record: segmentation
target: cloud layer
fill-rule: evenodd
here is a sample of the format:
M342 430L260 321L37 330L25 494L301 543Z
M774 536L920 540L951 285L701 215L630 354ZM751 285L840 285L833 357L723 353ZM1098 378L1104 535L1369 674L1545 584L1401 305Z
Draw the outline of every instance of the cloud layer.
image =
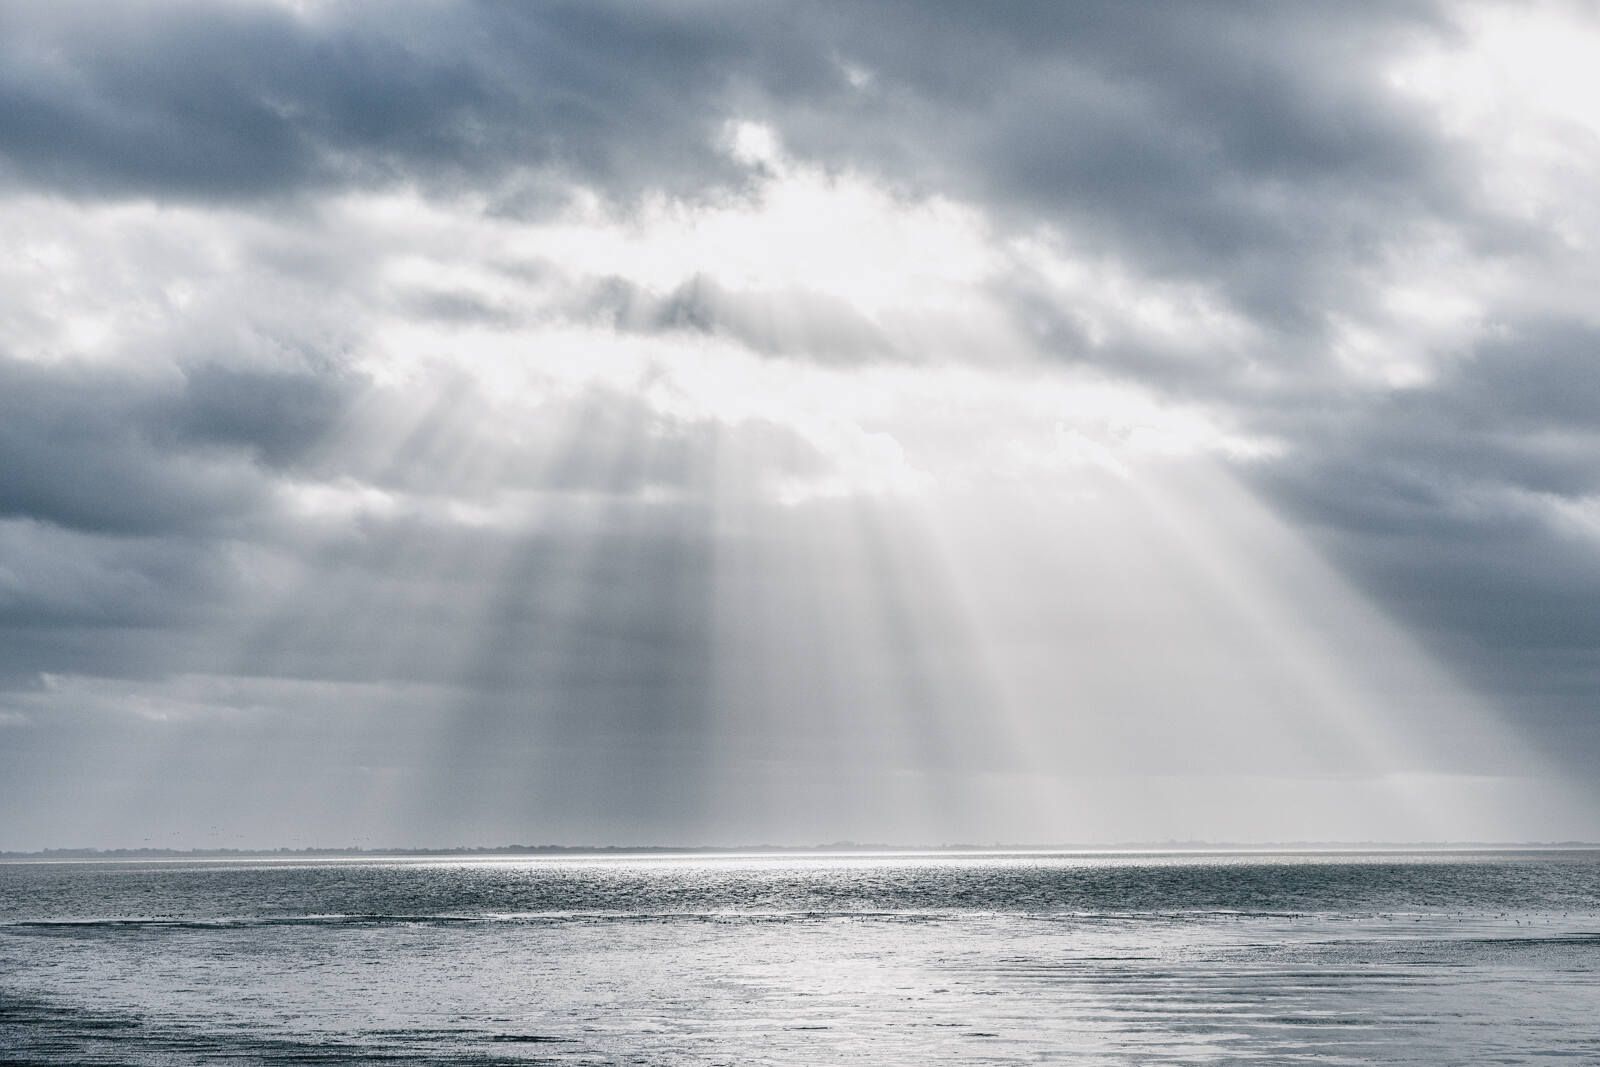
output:
M1235 783L1191 805L1128 806L1126 818L1027 820L1022 783L1083 776L1074 745L1123 774L1262 777L1216 753L1189 767L1136 739L1225 721L1288 781L1405 774L1515 781L1529 773L1444 740L1494 722L1552 776L1459 833L1600 834L1593 808L1560 792L1600 755L1600 473L1596 177L1600 121L1584 59L1600 25L1578 8L1400 5L1360 13L1313 4L973 5L247 4L12 6L0 21L0 350L0 808L0 846L167 839L195 843L514 837L651 839L989 834L994 837L1372 835L1385 829L1307 802L1305 832L1252 819ZM1366 729L1434 740L1431 758L1355 743ZM1021 760L1031 728L1054 736L1055 769ZM1426 668L1361 674L1375 647ZM1070 715L1100 731L1052 734Z

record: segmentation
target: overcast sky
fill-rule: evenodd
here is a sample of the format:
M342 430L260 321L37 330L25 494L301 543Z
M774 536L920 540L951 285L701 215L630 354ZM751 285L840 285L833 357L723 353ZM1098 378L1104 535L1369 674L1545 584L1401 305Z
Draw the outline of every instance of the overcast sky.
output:
M1600 199L1600 19L1592 6L1466 4L912 4L76 3L0 5L0 847L433 844L1600 838Z

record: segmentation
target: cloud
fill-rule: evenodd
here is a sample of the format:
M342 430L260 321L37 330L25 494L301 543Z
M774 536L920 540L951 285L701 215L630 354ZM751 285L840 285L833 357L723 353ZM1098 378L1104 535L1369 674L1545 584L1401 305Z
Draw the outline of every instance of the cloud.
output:
M248 509L261 490L260 482L243 457L225 453L210 454L166 448L156 439L166 423L150 405L165 400L158 386L122 375L100 372L43 370L25 363L0 363L0 504L5 515L38 519L81 530L153 534L182 531L235 517Z
M582 317L604 321L621 330L647 332L677 331L726 336L754 350L777 355L801 356L826 363L848 363L877 358L904 358L884 332L843 299L802 290L741 292L729 290L710 277L698 274L661 296L644 290L622 278L608 279L594 284L579 305Z
M1498 5L1401 4L1357 13L1317 4L823 5L492 4L39 4L7 12L0 38L0 223L17 238L0 251L0 718L36 725L78 698L85 721L117 714L120 681L177 734L247 698L326 740L297 700L398 708L416 745L453 743L476 759L532 746L518 715L553 716L548 751L594 748L669 792L647 749L673 751L672 774L700 774L704 736L757 749L795 724L740 739L716 713L747 678L781 677L793 702L860 701L864 724L917 665L965 697L982 687L929 666L916 641L971 639L867 601L936 599L932 580L889 582L895 549L859 514L890 503L924 517L977 500L1014 547L1071 502L1077 533L1154 466L1203 461L1248 487L1547 750L1576 766L1600 751L1591 698L1600 660L1590 605L1599 591L1597 230L1588 190L1600 168L1580 63L1560 48L1541 93L1518 89L1534 43L1597 33L1586 14L1540 7L1515 33ZM887 652L884 678L846 676L843 636ZM858 577L867 593L780 573L783 559ZM1020 645L1076 632L1018 608ZM753 632L805 648L789 662L763 663ZM796 620L788 630L750 605L767 594ZM1011 582L1067 615L1045 582ZM746 651L736 670L714 664L716 649ZM1150 490L1148 522L1176 505ZM846 604L823 619L817 588Z
M1600 453L1600 425L1582 398L1594 390L1599 336L1591 325L1536 321L1504 326L1428 385L1375 399L1282 411L1273 417L1295 445L1292 457L1253 472L1261 489L1325 543L1391 610L1444 651L1482 687L1569 743L1582 736L1585 751L1596 735L1590 700L1600 669L1600 635L1589 607L1600 592L1599 529L1592 520L1600 487L1592 457Z
M706 139L704 100L723 88L738 47L714 22L651 7L633 10L574 4L524 11L477 4L449 7L407 2L377 14L335 4L303 15L275 5L139 4L108 13L91 5L58 5L9 15L0 138L12 180L79 194L226 199L280 197L343 185L421 181L434 186L490 180L522 167L632 193L681 172L697 185L704 168L722 165Z

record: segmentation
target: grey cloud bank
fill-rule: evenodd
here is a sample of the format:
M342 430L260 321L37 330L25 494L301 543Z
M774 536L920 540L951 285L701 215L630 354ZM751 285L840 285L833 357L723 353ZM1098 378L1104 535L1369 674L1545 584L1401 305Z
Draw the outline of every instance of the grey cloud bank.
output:
M1542 57L1494 51L1510 8L1397 4L1359 12L1320 5L578 5L242 3L0 7L0 227L15 234L0 257L0 840L0 845L268 844L511 840L827 839L926 834L1329 837L1370 824L1253 825L1232 792L1193 819L1131 803L1125 821L1027 821L1021 800L1023 720L1092 715L1063 693L1099 672L1070 653L1117 634L1128 683L1104 688L1106 737L1191 729L1173 707L1230 655L1259 685L1214 690L1295 718L1318 696L1245 627L1222 644L1158 625L1190 610L1169 588L1100 594L1089 565L1047 560L1096 550L1114 572L1147 544L1150 574L1198 575L1175 534L1118 533L1114 523L1189 521L1216 534L1244 528L1104 474L1194 461L1283 524L1565 781L1600 759L1600 462L1597 217L1582 195L1600 165L1600 114L1582 92L1500 92ZM1600 834L1593 798L1519 807L1482 837ZM1600 42L1592 14L1554 5L1526 15L1553 36ZM949 558L954 549L1041 561L1020 595L1006 567ZM1404 761L1403 773L1478 774L1442 740L1435 765ZM1261 603L1332 584L1309 565ZM1412 694L1393 689L1363 714L1405 720ZM975 709L1004 691L1017 721L1000 726Z

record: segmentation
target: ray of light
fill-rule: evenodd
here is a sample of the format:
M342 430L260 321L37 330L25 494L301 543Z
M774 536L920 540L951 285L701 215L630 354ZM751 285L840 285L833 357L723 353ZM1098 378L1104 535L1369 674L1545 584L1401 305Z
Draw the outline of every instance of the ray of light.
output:
M488 303L528 301L490 324L386 317L362 343L365 392L303 470L280 485L277 536L237 549L246 609L194 642L189 673L130 687L132 705L172 728L144 731L134 752L92 752L92 765L122 767L101 816L138 804L194 826L197 806L227 798L216 815L263 831L338 803L321 822L372 840L568 838L685 840L1098 840L1163 837L1516 836L1551 813L1582 811L1504 726L1234 479L1227 465L1265 445L1226 434L1202 416L1066 367L1027 365L1014 329L980 295L1000 255L973 214L944 203L903 203L857 178L783 168L752 204L653 207L637 219L521 227L406 196L348 204L342 224L393 230L379 288L387 297L424 283ZM1144 279L1078 268L1062 284L1106 332L1181 334L1197 320L1217 344L1239 344L1240 327L1199 294L1137 300ZM838 303L871 366L810 349L841 335L767 306L836 314ZM590 283L615 274L651 314L583 319ZM868 237L859 255L836 227L818 238L799 224L835 209ZM571 253L570 275L528 282L511 268ZM69 679L55 698L116 703L90 681ZM185 785L173 781L203 750L211 764ZM695 302L733 295L721 318ZM685 321L661 316L677 299L691 305Z

